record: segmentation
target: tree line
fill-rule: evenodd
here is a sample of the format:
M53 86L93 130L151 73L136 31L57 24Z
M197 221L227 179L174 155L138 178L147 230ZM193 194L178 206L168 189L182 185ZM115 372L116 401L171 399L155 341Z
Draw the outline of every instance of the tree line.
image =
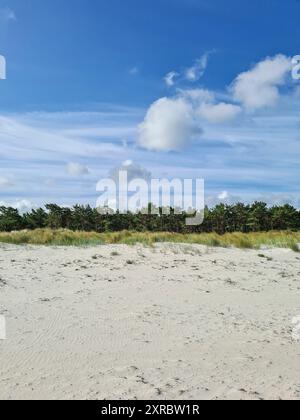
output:
M107 214L103 214L96 209L89 206L76 205L72 208L61 207L55 204L48 204L43 208L34 209L24 214L20 214L16 208L0 206L0 231L8 231L31 230L40 228L67 229L75 231L116 232L124 230L137 231L189 233L214 232L221 234L228 232L254 232L276 230L300 230L300 211L288 204L278 206L268 207L266 203L256 202L252 204L237 203L233 205L219 204L212 208L205 207L205 215L203 224L199 226L186 226L186 218L191 216L186 213L178 214L171 208L168 215L164 214L164 208L158 208L156 215L142 212L123 214L111 211ZM148 210L152 210L150 204Z

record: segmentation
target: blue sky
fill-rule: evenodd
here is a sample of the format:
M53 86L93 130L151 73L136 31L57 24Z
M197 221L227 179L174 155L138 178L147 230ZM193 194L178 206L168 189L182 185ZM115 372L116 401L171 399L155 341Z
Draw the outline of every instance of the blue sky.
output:
M293 80L289 66L292 57L300 53L300 2L296 0L239 1L235 0L82 0L0 0L0 52L7 60L7 80L0 80L0 203L38 205L52 200L66 205L78 202L96 203L95 183L112 168L129 160L144 167L156 176L204 177L206 184L207 202L262 199L271 202L289 201L300 205L298 182L299 176L299 141L300 81Z

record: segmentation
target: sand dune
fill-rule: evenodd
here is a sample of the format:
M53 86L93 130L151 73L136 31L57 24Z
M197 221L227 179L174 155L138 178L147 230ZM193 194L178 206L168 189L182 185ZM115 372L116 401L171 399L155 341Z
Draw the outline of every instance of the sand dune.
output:
M300 315L300 257L290 250L279 249L262 251L225 249L208 249L202 246L169 245L165 244L151 248L119 246L106 246L94 248L62 248L1 246L0 267L0 315L5 315L7 326L7 339L0 342L0 399L269 399L300 399L300 344L292 320Z

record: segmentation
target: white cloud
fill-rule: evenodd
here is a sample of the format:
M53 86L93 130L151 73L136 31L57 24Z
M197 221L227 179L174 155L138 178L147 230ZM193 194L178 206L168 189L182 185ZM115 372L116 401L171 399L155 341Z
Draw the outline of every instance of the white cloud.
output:
M279 87L284 84L288 73L292 68L292 64L291 59L281 54L280 54L272 58L269 57L255 65L252 69L239 75L233 83L230 89L233 95L234 100L240 102L248 110L254 110L269 106L275 105L280 95Z
M204 102L213 102L215 99L215 94L212 92L208 90L204 89L192 89L182 90L183 89L179 90L179 94L189 100L190 100L196 104L200 104Z
M139 126L139 131L138 144L145 149L160 151L177 151L192 143L196 136L202 134L202 125L206 122L218 124L232 120L238 116L242 110L239 106L223 102L219 103L216 101L214 93L203 89L196 89L192 90L178 90L178 95L171 98L164 98L160 99L151 105L147 113L143 123Z
M220 123L232 120L238 116L242 111L240 107L236 105L221 102L217 104L206 103L202 103L198 110L199 116L212 123Z
M167 86L170 87L174 86L175 84L175 79L180 75L177 72L173 71L170 72L166 75L164 79Z
M133 161L131 160L127 160L125 161L124 161L122 165L125 167L128 167L132 165L133 163Z
M195 82L199 80L204 74L208 64L209 55L212 53L208 52L204 54L200 58L195 61L194 65L184 70L183 72L171 71L164 77L165 84L169 87L173 87L178 80L186 80L190 82Z
M300 101L296 94L285 97L272 109L238 119L238 124L214 124L221 120L210 116L221 109L220 103L236 104L226 92L213 92L198 88L196 83L195 89L175 91L175 95L170 98L164 98L151 106L153 113L148 112L144 123L140 126L138 143L146 149L159 150L176 150L189 144L203 128L205 136L195 143L193 148L181 154L168 154L150 153L134 146L138 123L142 121L145 110L106 106L99 112L43 112L0 115L0 134L2 169L2 176L16 181L14 188L2 190L2 200L19 202L22 197L43 206L47 201L74 204L74 202L96 204L93 194L98 179L106 175L107 171L125 160L124 154L133 161L147 166L158 178L163 171L174 177L192 178L196 175L207 180L208 195L214 192L214 200L218 200L219 191L232 189L226 202L232 199L231 193L241 196L244 202L251 193L251 201L262 192L278 192L287 191L296 196L299 168L297 157L300 152L298 118L300 110ZM91 169L92 175L80 179L68 176L65 169L66 162L81 162ZM199 112L202 107L210 110L209 115ZM178 127L183 127L181 132Z
M208 64L209 53L205 53L201 58L196 60L195 64L191 67L185 70L185 77L188 81L193 82L195 82L199 80L204 74Z
M229 103L221 102L217 102L216 95L215 93L208 90L200 89L195 89L193 90L181 91L181 95L189 99L195 108L196 116L202 120L212 123L218 124L233 120L240 114L242 110L240 106Z
M90 173L89 169L85 166L78 163L72 163L74 162L67 164L67 171L70 175L75 176L80 176L87 175Z
M280 95L279 88L285 83L286 77L292 66L291 59L280 54L272 58L267 58L256 65L250 70L239 75L232 84L230 88L231 96L213 92L203 89L177 89L177 96L160 99L150 106L144 121L139 127L139 145L147 149L168 151L173 150L178 150L191 143L195 136L201 132L200 127L207 122L211 124L221 124L236 119L243 111L254 110L275 104ZM185 72L185 77L190 81L195 81L199 79L206 69L209 53L206 53L201 59L197 60L196 64ZM165 81L169 86L173 86L177 73L171 72L166 76ZM229 102L224 101L225 96ZM235 104L240 102L242 106Z
M122 138L128 137L128 147L132 148L138 124L142 117L145 110L108 105L102 105L99 111L75 112L41 112L19 113L0 115L1 170L0 175L15 183L9 188L0 187L1 195L1 200L8 202L15 201L25 198L39 205L53 201L61 203L61 197L65 203L68 199L70 204L77 202L84 203L90 200L90 193L95 191L95 185L99 177L103 177L108 169L124 159L124 148L121 142ZM81 176L80 183L78 177L69 175L67 169L67 162L79 162L88 167L91 172L90 176ZM137 149L131 149L131 157L137 160L141 151Z
M29 212L36 207L32 202L26 199L21 199L23 200L16 201L11 203L3 201L0 201L0 206L15 208L16 209L22 214Z
M143 123L139 127L139 137L138 142L140 146L150 150L165 151L180 150L195 139L197 135L200 135L202 131L195 120L193 106L181 97L176 98L162 98L152 104L147 113Z
M2 159L26 161L32 159L41 161L72 162L83 158L88 159L98 156L109 160L112 155L122 155L125 151L119 139L127 135L133 138L141 113L131 116L126 113L117 114L108 112L103 115L99 113L82 113L78 112L60 113L37 113L18 114L9 116L0 115L0 132L1 154Z
M224 191L218 195L218 199L224 201L222 200L226 200L228 199L230 195L229 195L228 191Z
M37 207L30 201L25 199L19 201L14 203L13 206L14 207L19 210L19 212L23 214L24 213L28 212Z

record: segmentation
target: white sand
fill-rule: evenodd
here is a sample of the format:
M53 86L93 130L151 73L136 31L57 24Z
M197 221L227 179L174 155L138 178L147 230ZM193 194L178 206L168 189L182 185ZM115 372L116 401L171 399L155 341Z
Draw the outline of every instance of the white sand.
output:
M289 250L262 251L270 259L259 257L257 251L213 249L197 246L161 245L153 249L141 247L109 246L83 249L69 248L21 247L0 245L0 314L7 318L7 340L0 342L0 399L261 399L300 399L300 341L292 338L292 319L300 315L300 257ZM110 255L114 250L121 255Z

